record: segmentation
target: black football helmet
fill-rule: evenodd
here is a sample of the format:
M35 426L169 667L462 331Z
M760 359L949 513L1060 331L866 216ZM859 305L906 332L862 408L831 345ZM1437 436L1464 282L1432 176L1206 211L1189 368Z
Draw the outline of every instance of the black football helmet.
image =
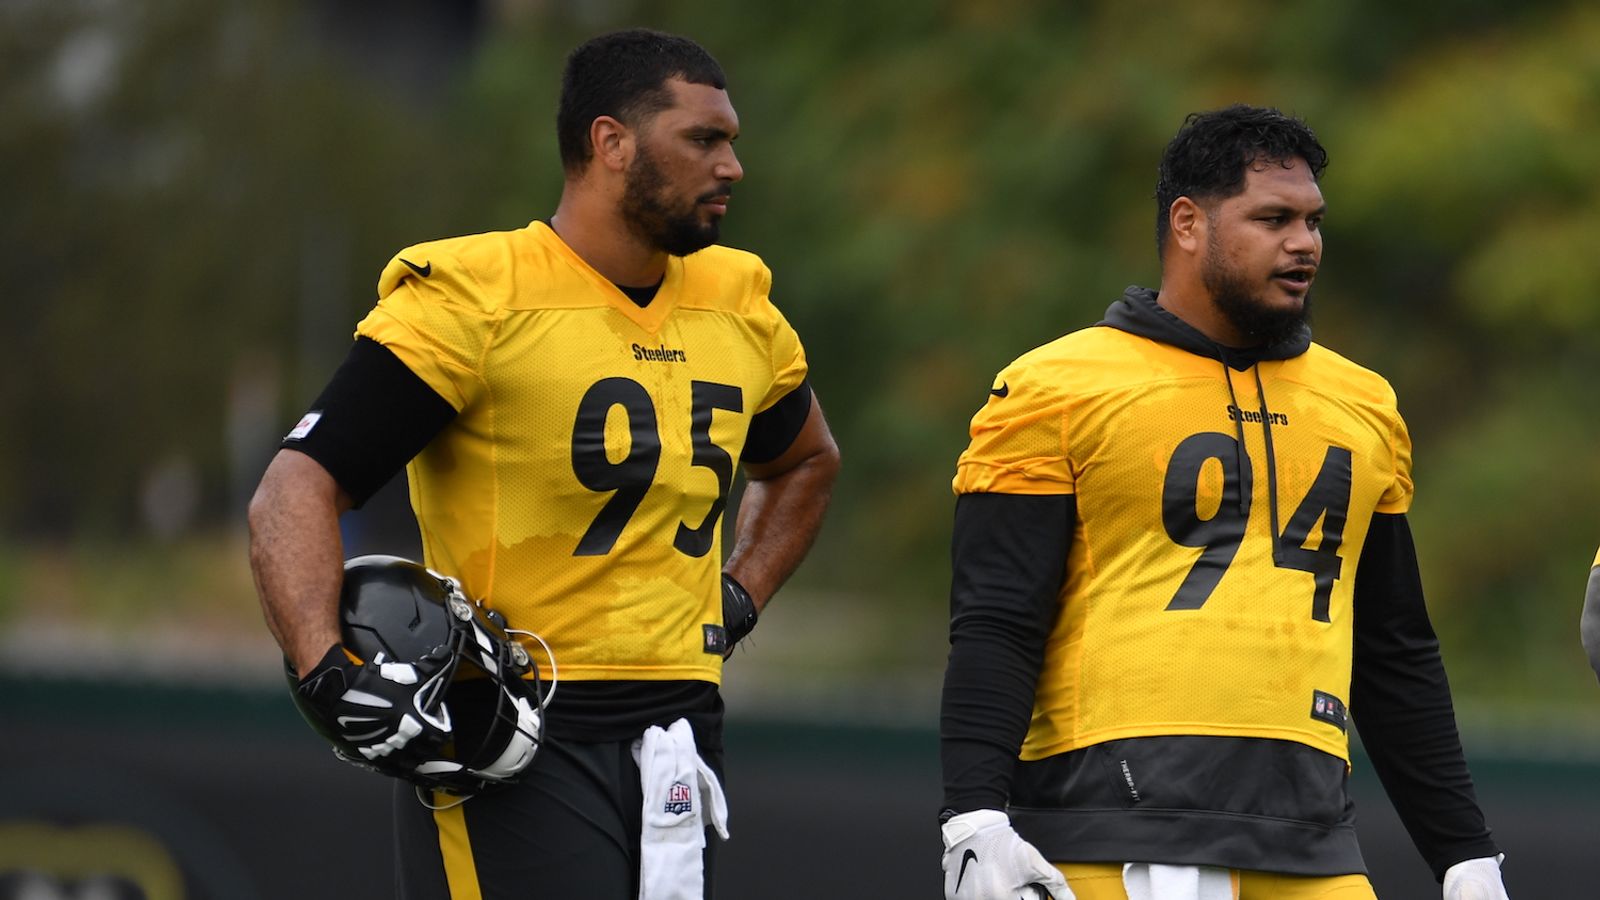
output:
M527 648L509 635L502 615L468 599L457 580L400 557L370 554L346 561L339 610L342 646L362 664L408 663L429 674L415 698L417 712L438 726L387 757L366 758L332 729L296 688L298 680L286 661L286 671L296 707L313 728L332 743L337 756L357 766L408 780L420 787L466 796L514 779L529 765L543 740L547 697Z

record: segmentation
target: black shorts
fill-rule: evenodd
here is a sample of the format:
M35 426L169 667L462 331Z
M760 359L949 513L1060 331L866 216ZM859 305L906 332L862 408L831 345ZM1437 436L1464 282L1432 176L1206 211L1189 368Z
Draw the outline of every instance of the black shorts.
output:
M436 812L422 806L411 783L395 780L397 896L403 900L446 900L454 882L458 897L480 897L484 900L539 900L582 897L586 900L634 900L638 897L642 795L639 769L632 756L630 740L593 743L547 739L520 782L483 793L452 809ZM715 848L720 839L708 828L705 861L705 899L713 898ZM703 760L722 778L722 754L701 750Z

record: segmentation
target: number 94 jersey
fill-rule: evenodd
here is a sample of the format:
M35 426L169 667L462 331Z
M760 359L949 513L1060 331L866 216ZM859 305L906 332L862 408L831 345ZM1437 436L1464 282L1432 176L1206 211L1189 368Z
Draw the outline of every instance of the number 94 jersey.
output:
M408 247L391 261L380 276L379 302L356 331L383 344L454 407L459 415L407 467L427 564L460 577L467 592L548 641L565 680L720 680L720 522L751 419L804 381L807 366L797 335L769 300L770 273L754 255L717 246L670 260L654 300L642 308L584 262L542 221L523 229L451 239Z
M1105 326L1080 330L1024 355L998 375L990 397L971 422L971 443L959 460L955 491L1075 495L1076 528L1022 758L1029 761L1115 739L1162 735L1206 735L1293 740L1348 760L1345 701L1349 694L1355 569L1373 512L1402 513L1411 502L1410 443L1388 382L1319 345L1286 359L1267 359L1243 369L1137 334Z

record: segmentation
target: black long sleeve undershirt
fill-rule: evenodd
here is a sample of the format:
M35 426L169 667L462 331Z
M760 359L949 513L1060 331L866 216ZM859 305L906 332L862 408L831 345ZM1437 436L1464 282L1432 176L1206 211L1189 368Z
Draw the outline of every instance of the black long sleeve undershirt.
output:
M1478 805L1457 730L1450 691L1437 640L1425 607L1413 540L1404 515L1375 514L1369 529L1356 574L1353 666L1350 711L1372 764L1411 839L1439 879L1454 862L1498 853Z
M323 466L359 508L457 416L456 410L387 348L368 337L356 338L347 355L310 409L321 418L306 433L285 438L280 446L306 453Z
M1006 808L1020 746L1027 729L1047 637L1059 613L1058 597L1076 518L1075 498L972 494L958 498L952 546L951 647L942 696L941 737L945 809L955 812ZM1479 809L1457 731L1447 679L1423 598L1414 547L1405 516L1376 514L1373 519L1355 575L1354 665L1350 709L1372 764L1419 851L1438 878L1454 862L1498 853Z
M941 739L945 808L957 812L1005 808L1020 747L1027 730L1047 638L1058 612L1058 597L1076 518L1075 498L1071 495L1033 496L967 493L957 499L952 545L951 646L942 696Z

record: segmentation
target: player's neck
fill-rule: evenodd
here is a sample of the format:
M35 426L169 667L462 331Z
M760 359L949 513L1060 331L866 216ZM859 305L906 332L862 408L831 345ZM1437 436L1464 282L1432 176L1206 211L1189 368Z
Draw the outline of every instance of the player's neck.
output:
M593 269L616 285L643 287L659 283L664 276L667 259L666 252L649 246L632 232L614 207L607 208L571 199L565 194L555 214L550 217L551 227L562 240Z
M1230 348L1249 347L1253 343L1233 325L1218 309L1209 291L1201 284L1170 278L1164 275L1158 292L1157 301L1159 305L1215 343Z

